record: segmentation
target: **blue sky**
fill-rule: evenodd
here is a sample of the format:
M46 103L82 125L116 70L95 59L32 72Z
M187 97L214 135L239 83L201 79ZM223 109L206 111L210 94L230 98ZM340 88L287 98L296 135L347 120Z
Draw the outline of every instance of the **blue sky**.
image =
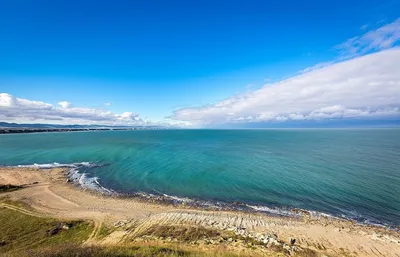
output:
M362 116L344 114L356 110L377 114L367 116L379 117L383 111L390 113L390 119L398 117L399 95L396 85L388 85L388 91L378 96L372 91L367 94L365 100L380 96L383 100L376 106L365 105L365 101L351 107L348 102L357 98L355 91L351 99L336 97L336 101L296 107L296 99L280 106L276 103L262 105L243 100L260 96L258 102L270 101L271 96L262 95L265 84L275 85L300 75L302 70L315 65L328 69L326 76L334 81L335 76L331 76L336 64L360 59L364 55L394 50L393 54L371 58L371 62L398 55L400 2L380 0L362 1L116 1L1 1L0 6L0 92L3 98L0 102L0 121L63 123L169 122L173 121L198 126L234 123L284 121L295 114L310 117L310 113L323 110L325 114L339 113L327 118L358 118ZM30 109L29 104L36 101L44 105ZM379 75L388 70L386 66L374 71ZM397 76L380 83L399 82ZM344 80L350 80L354 74L341 74ZM372 62L359 66L360 74ZM399 61L392 59L391 64L400 65ZM397 71L388 71L387 78ZM394 93L395 99L385 99ZM239 109L237 105L253 107ZM378 83L374 77L369 83ZM358 36L358 41L348 42ZM59 105L60 101L71 103ZM297 92L298 86L290 92ZM362 37L371 33L371 37ZM296 116L299 122L303 120Z

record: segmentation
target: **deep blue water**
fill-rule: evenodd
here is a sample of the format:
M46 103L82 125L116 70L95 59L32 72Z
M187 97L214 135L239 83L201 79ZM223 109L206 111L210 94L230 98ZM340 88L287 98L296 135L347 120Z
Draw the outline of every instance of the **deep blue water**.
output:
M286 209L299 208L352 218L359 221L395 225L400 225L400 129L293 129L289 130L182 130L49 133L0 135L0 165L8 165L58 163L68 163L88 162L107 165L86 170L87 177L97 177L101 185L119 192L129 193L138 192L157 193L210 201L233 202L241 202L251 205L273 207Z

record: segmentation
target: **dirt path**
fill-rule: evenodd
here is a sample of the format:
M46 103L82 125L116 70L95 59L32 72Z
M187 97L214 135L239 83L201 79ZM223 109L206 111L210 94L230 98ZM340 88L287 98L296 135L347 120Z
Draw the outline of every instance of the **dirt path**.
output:
M103 223L104 222L95 221L94 223L94 227L92 232L89 237L85 242L86 245L90 245L98 243L97 242L96 237L99 232L101 227Z
M5 208L19 212L27 215L41 218L48 217L48 216L35 212L33 212L23 208L17 206L4 203L1 203L0 201L0 208Z

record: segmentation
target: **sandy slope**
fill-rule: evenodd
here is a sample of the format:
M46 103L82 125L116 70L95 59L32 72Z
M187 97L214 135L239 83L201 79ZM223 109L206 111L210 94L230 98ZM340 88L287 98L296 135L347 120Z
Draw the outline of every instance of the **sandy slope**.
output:
M12 200L21 200L28 204L40 213L59 218L94 220L98 224L105 222L111 224L121 221L123 225L135 224L134 228L116 232L103 241L109 243L116 243L123 238L155 225L197 225L224 230L230 230L242 235L258 238L274 234L281 240L287 242L294 237L298 246L310 248L329 254L341 256L345 253L357 256L400 256L400 233L393 231L389 231L381 228L356 225L350 222L324 218L316 220L306 216L303 220L297 219L270 217L265 215L234 212L193 210L186 208L146 203L132 199L123 199L103 196L84 191L66 182L62 169L42 170L23 168L0 168L0 184L27 185L24 189L8 193L0 194L0 196L7 196Z

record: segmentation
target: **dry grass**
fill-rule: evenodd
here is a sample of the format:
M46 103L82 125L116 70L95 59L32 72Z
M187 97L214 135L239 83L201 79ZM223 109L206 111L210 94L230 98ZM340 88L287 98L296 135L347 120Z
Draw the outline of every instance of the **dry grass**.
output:
M303 257L317 257L321 256L320 254L313 250L311 249L305 248L300 251L296 252L296 255L294 256Z
M160 226L153 226L135 237L151 236L157 238L163 238L161 239L172 238L176 239L180 242L191 242L203 239L209 239L219 237L226 236L227 233L225 233L215 230L202 227L186 226L167 226L164 225Z
M108 246L104 247L94 246L68 245L57 245L57 246L38 249L31 251L19 252L17 256L26 256L45 257L49 256L60 257L76 257L85 256L104 257L108 256L111 257L115 256L122 257L128 256L143 257L194 257L212 256L217 257L235 257L240 256L232 253L210 252L203 252L184 249L178 246L134 245L136 246Z
M98 240L102 240L103 239L109 235L116 230L115 229L115 228L109 226L103 223L99 229L96 235L96 239Z

